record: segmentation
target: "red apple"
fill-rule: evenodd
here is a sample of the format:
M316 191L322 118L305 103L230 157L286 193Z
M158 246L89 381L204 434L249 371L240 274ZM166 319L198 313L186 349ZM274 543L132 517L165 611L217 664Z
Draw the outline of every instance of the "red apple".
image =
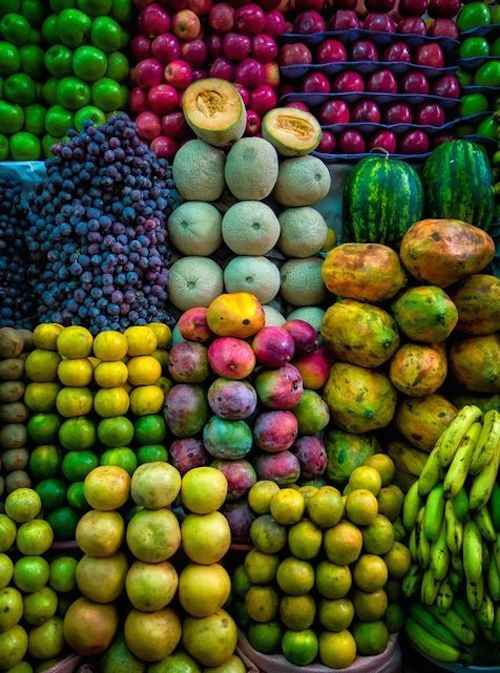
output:
M161 64L165 66L171 61L179 58L181 54L181 49L179 41L174 35L167 33L155 38L151 45L151 50L153 55Z
M199 16L207 15L210 11L212 6L212 0L188 0L188 8L192 11Z
M385 50L383 54L383 60L387 62L411 62L411 54L410 49L407 43L401 41L397 41L390 44Z
M344 30L359 29L361 26L361 22L356 14L353 10L337 9L333 14L330 21L329 28L334 31Z
M318 118L321 124L327 125L340 124L344 124L350 122L350 111L346 102L339 99L332 99L325 102L320 108Z
M255 35L263 32L265 25L265 14L261 7L254 3L250 3L238 8L235 13L234 18L235 29L246 35Z
M188 129L183 112L177 111L162 116L161 121L161 131L164 136L166 136L177 139L183 136L187 133Z
M414 130L406 133L400 138L399 147L400 152L404 154L421 154L427 152L429 149L429 138L425 132L418 130Z
M178 90L183 90L187 88L192 81L192 68L187 62L180 60L174 60L165 67L164 75L166 82Z
M265 29L266 33L271 35L275 37L279 36L284 33L286 28L286 24L285 19L281 11L276 9L268 12L265 17Z
M157 84L150 88L147 95L149 107L152 111L158 115L165 115L176 110L179 104L179 97L175 88L168 84Z
M399 21L397 28L398 33L405 34L426 35L427 30L425 23L421 18L415 17L407 17Z
M139 87L135 87L130 91L128 103L131 112L136 115L147 110L148 109L147 94L146 90Z
M352 110L352 114L351 121L356 122L362 122L381 123L381 114L379 106L373 100L363 100L355 104Z
M264 78L265 83L271 86L276 89L278 88L280 81L280 73L278 63L272 62L264 65Z
M356 130L345 130L340 133L338 143L339 152L343 154L360 154L366 152L366 144L362 134Z
M429 0L399 0L398 13L403 17L410 17L414 16L419 17L423 15L426 12Z
M201 39L197 39L192 41L183 43L181 47L181 54L184 60L188 62L192 66L197 67L201 66L206 62L208 51L205 42Z
M230 32L224 35L222 46L223 53L225 58L231 61L240 61L248 57L251 47L251 42L250 37L238 33Z
M424 103L417 109L416 119L417 123L422 125L441 126L445 123L446 116L444 108L441 105L433 103Z
M139 31L148 38L153 38L169 31L170 27L170 18L166 10L157 3L153 3L143 9L139 16L138 23Z
M193 40L199 37L201 33L201 25L199 17L193 12L187 9L176 13L173 17L172 22L172 30L175 36L184 41L188 41Z
M333 91L345 93L350 92L360 92L364 91L364 82L362 76L358 73L351 70L347 70L337 75L333 83Z
M293 26L294 31L300 34L310 34L324 32L326 28L325 22L322 16L317 12L313 10L309 10L298 15L295 20Z
M222 39L221 35L213 34L208 36L205 40L209 57L212 62L216 59L222 56Z
M234 17L235 11L233 7L227 3L222 2L212 6L209 15L209 25L212 30L218 33L225 33L231 31L234 25Z
M136 62L147 59L151 56L151 44L150 40L143 35L136 35L131 41L130 46L131 52L133 57Z
M309 112L309 108L307 104L301 101L290 101L285 104L285 107L288 107L297 109L302 110L306 112Z
M284 44L280 49L279 60L280 65L308 64L312 63L313 58L310 49L304 44L299 42L299 43Z
M461 0L429 0L428 13L433 18L437 17L448 18L454 17L458 12L460 8L461 4Z
M353 61L377 61L379 57L377 49L374 43L370 40L366 40L362 39L354 42L351 48L351 55Z
M194 82L202 79L206 79L208 76L208 72L207 70L198 68L199 69L194 69L192 72L192 81Z
M234 81L239 83L251 90L263 84L264 80L264 70L262 64L255 60L256 59L247 58L237 65L235 70Z
M408 72L404 75L401 81L403 92L409 94L429 94L429 84L426 77L422 72Z
M142 88L147 88L159 84L163 81L163 68L161 64L157 59L149 58L139 62L135 68L135 78L138 85Z
M443 68L445 63L445 59L443 51L439 44L431 42L419 46L416 50L415 55L415 63L419 65L437 68Z
M150 141L161 134L161 124L160 117L152 111L146 111L141 113L136 117L135 121L138 131L139 136L144 140Z
M368 149L370 150L381 149L386 151L390 154L395 154L397 147L397 139L395 133L389 130L384 129L377 132L370 137L368 144Z
M325 39L318 47L316 51L317 63L324 63L343 62L347 61L347 51L343 43L335 39Z
M397 93L398 89L397 81L393 73L387 69L383 69L370 74L367 81L367 90L373 92L390 93L394 94Z
M259 134L261 129L261 120L258 114L253 110L247 110L247 120L245 132L245 135L250 136L255 136Z
M327 76L321 72L314 71L305 76L302 83L302 91L308 93L330 93L330 84L329 80Z
M278 98L276 93L273 88L268 85L264 84L252 90L251 97L251 107L256 113L262 117L265 113L277 106Z
M438 96L449 98L460 98L460 86L458 78L452 74L447 74L442 76L433 82L432 93Z
M164 136L157 136L152 140L151 144L151 148L159 158L164 158L170 161L173 159L176 153L179 148L179 144L173 138Z
M275 60L278 54L278 47L275 39L271 36L270 36L263 33L252 37L252 54L255 59L261 63L266 64Z
M247 106L248 108L250 99L250 94L248 90L240 84L236 83L234 85L241 97L246 108Z
M393 10L397 0L364 0L364 3L367 10L371 12L390 12Z
M406 123L411 124L413 120L412 112L410 106L405 103L393 103L388 106L385 111L384 115L385 123L393 125L394 124L399 124Z
M444 37L456 40L459 34L458 28L455 21L449 18L436 18L433 22L428 32L429 35L433 37Z
M366 17L363 24L364 29L373 31L389 33L395 33L395 24L393 19L389 14L377 13L369 13Z
M319 144L316 149L316 151L321 153L328 154L333 154L335 150L336 143L334 134L330 131L326 130L323 130L321 139Z
M218 57L213 63L209 71L210 77L215 77L223 79L229 81L233 81L234 77L235 69L232 63L230 63L226 58Z

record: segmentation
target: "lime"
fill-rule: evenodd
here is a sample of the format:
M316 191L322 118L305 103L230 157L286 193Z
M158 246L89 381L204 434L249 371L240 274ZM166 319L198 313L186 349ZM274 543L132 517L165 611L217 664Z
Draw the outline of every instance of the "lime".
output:
M40 481L36 487L36 491L40 497L44 509L52 510L62 506L66 501L66 485L63 480L55 478L50 478Z
M92 23L90 34L91 44L108 53L117 51L120 49L122 42L122 30L117 22L112 18L105 16L99 16Z
M22 46L20 50L21 60L21 67L22 71L37 81L43 80L45 74L44 61L44 51L37 45L31 44Z
M46 109L45 107L39 104L33 104L26 107L24 111L25 113L24 130L30 133L38 136L44 133L45 129Z
M121 83L126 80L128 76L130 68L130 65L126 56L120 52L114 52L108 55L107 68L105 74L106 77Z
M41 0L22 0L21 5L21 13L28 21L32 26L39 26L42 22L45 12L43 4Z
M22 127L24 123L24 114L23 110L20 106L12 104L6 101L0 100L0 133L9 135L18 132Z
M98 440L108 448L126 446L130 444L134 436L134 427L129 419L123 416L104 419L100 421L97 430Z
M53 657L57 657L61 652L65 643L63 635L63 623L61 618L57 617L51 617L38 626L31 629L28 639L28 651L33 658L41 660L46 660Z
M68 47L75 48L81 45L84 41L86 33L90 30L92 23L91 19L85 14L79 10L71 8L62 10L57 18L56 25L59 37L61 42Z
M56 541L67 541L75 539L75 531L80 517L74 510L69 507L63 507L53 511L48 515L47 519L53 529Z
M100 465L108 465L118 466L126 470L131 477L138 465L138 459L133 450L127 447L118 447L106 450L102 455L100 461ZM151 461L143 461L146 462L153 462Z
M0 513L0 552L4 552L8 550L13 544L15 540L17 530L15 522L11 519L5 514Z
M0 632L4 632L13 627L18 623L23 615L23 599L21 593L13 587L8 587L0 590Z
M32 520L39 514L41 507L41 501L39 496L33 489L27 488L20 488L10 493L5 500L5 514L17 523L23 523Z
M98 465L98 460L96 454L90 451L69 451L63 459L62 467L62 471L64 475L69 481L74 482L83 481L87 475Z
M42 25L42 36L45 42L49 44L53 45L58 43L57 22L57 16L53 14L47 17L44 21Z
M28 434L30 438L36 445L43 444L49 444L56 440L59 428L61 424L61 419L58 414L50 413L37 413L29 418L27 425Z
M4 15L0 22L0 32L4 39L18 46L24 45L29 41L31 28L29 22L22 15L15 13L9 13Z
M164 418L159 415L149 415L138 418L134 423L135 437L136 442L140 445L153 444L159 444L165 439L166 433L166 424Z
M119 109L123 107L126 101L126 97L124 101L124 97L122 88L118 82L106 77L98 80L92 85L92 101L94 105L106 112L111 112Z
M35 448L30 455L29 466L31 474L37 479L44 479L53 477L58 473L62 460L62 452L54 445L40 445Z
M36 161L40 159L42 154L42 149L40 141L37 136L32 133L22 131L14 134L10 139L10 151L12 159L16 161Z
M17 625L0 634L0 668L13 670L21 661L26 654L28 643L28 637L25 630L21 626Z
M63 422L59 430L59 441L65 449L74 451L83 450L88 450L94 446L96 438L96 433L95 424L88 418L83 416L69 419Z
M45 53L45 67L52 76L60 78L72 74L72 66L73 52L63 45L57 44L50 47Z
M45 586L49 578L49 565L47 561L40 556L25 556L16 561L14 568L14 572L13 577L16 587L23 591L30 593L40 590Z
M41 31L40 31L36 29L31 29L30 32L29 39L29 43L32 44L37 45L41 45L42 39Z
M0 161L4 161L8 159L9 155L9 144L7 136L0 134ZM1 91L1 86L0 88L0 93Z
M0 75L9 75L19 71L21 67L21 60L20 53L16 46L7 42L2 41L0 44Z
M395 603L389 605L384 616L384 622L388 629L389 633L394 633L399 631L403 628L405 620L405 614L404 610L401 605Z
M383 621L375 621L369 623L357 622L354 626L352 632L356 643L358 654L365 656L373 656L381 653L386 649L389 639L389 633L387 627Z
M244 565L237 566L232 575L231 582L232 590L235 594L243 599L246 593L252 585L245 569Z
M101 50L95 47L85 45L77 48L73 56L73 70L75 75L82 80L92 82L97 80L103 77L107 68L107 58L105 53Z
M59 80L55 78L49 78L42 86L42 95L47 104L51 106L57 104L57 89Z
M65 593L71 591L75 586L76 581L75 580L76 569L78 562L75 558L68 556L62 556L52 561L50 565L49 585L58 593Z
M22 554L29 555L40 555L45 553L51 547L53 540L53 532L48 522L40 519L35 520L24 523L18 528L16 540L17 548Z
M168 452L165 446L158 444L150 444L139 447L137 451L137 458L138 464L142 464L150 462L168 462Z
M67 494L67 499L68 503L74 510L84 512L88 511L90 507L85 497L84 492L84 485L83 481L79 481L71 484L68 489Z
M10 582L12 578L14 566L10 556L4 553L0 553L0 589L6 587Z
M130 21L132 14L132 5L131 0L112 0L112 7L111 14L113 18L117 21L122 24L126 24Z
M39 625L52 617L56 614L58 602L57 595L54 590L47 586L38 591L24 597L23 604L24 609L23 614L25 621L32 625Z
M281 625L277 622L272 622L264 624L253 622L250 623L247 632L249 641L254 649L265 654L275 654L279 653L281 640L283 632Z
M71 110L75 110L89 104L91 98L89 86L75 77L65 77L58 83L56 97L59 104Z
M315 633L311 630L307 629L302 631L286 631L283 636L281 643L283 653L286 659L293 664L301 666L307 666L315 660L318 652L318 641Z
M85 106L75 112L74 119L74 126L79 133L82 129L87 121L91 121L94 126L102 125L106 120L106 115L97 107L91 105Z

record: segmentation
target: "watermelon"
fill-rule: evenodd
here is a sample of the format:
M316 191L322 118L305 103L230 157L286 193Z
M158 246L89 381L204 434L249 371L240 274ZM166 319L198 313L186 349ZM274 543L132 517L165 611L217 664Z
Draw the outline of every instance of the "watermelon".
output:
M423 212L424 199L422 183L416 171L407 163L384 156L373 156L362 160L355 166L348 176L344 190L344 235L350 241L365 243L381 243L397 248L404 234L413 223L421 219Z
M493 219L494 207L493 174L486 154L482 146L467 140L454 140L438 146L426 161L423 172L423 179L426 196L428 217L443 219L458 219L488 231Z

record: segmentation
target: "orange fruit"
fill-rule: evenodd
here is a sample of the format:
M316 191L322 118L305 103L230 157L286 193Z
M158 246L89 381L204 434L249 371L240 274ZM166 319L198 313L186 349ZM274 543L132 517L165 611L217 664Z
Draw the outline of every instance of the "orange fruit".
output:
M179 589L178 594L180 603L186 612L194 617L206 617L223 607L229 596L231 588L231 580L226 570L220 564L202 565L190 564L182 570L179 580Z
M326 556L331 563L342 566L349 565L357 560L361 552L363 540L361 531L351 523L347 521L342 521L335 526L327 530L324 535L324 545Z
M134 561L128 571L126 578L126 587L127 595L134 608L146 612L150 612L160 610L167 606L173 599L178 587L178 576L174 567L167 561L156 563L147 563L140 561Z
M368 525L374 522L378 513L378 503L375 495L370 491L366 489L357 489L350 492L347 496L345 507L347 517L352 523L363 526Z
M86 499L90 506L96 510L103 511L111 511L116 510L123 506L128 500L130 489L130 476L124 469L117 466L100 466L95 468L85 477L84 484L84 494Z

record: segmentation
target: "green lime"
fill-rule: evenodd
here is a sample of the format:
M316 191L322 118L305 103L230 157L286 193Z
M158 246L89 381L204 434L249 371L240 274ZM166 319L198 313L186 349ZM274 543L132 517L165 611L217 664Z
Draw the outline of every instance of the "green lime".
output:
M165 446L158 444L150 444L139 447L137 451L137 459L139 464L142 464L152 462L168 462L168 452Z
M49 478L41 481L36 487L36 491L40 497L43 509L53 510L65 504L66 500L66 485L63 480L55 478Z
M58 38L57 25L57 16L53 14L45 19L42 25L42 29L41 30L44 41L52 45L57 44L59 40Z
M301 631L293 631L289 630L284 633L282 640L282 651L287 660L296 665L303 666L307 666L315 660L318 652L318 641L314 631L308 629Z
M31 453L29 461L29 469L31 474L38 480L48 479L57 475L62 462L62 453L59 448L54 445L39 445Z
M125 102L122 88L119 83L109 78L101 78L92 85L92 103L106 112L111 112L119 109L123 107Z
M25 45L20 48L21 64L22 71L31 77L39 81L43 79L45 74L44 59L44 51L37 45L32 44L30 45Z
M77 5L79 9L88 15L93 17L98 16L105 16L109 14L112 6L111 0L77 0Z
M74 510L84 512L88 511L90 507L85 497L84 492L84 485L83 481L70 484L67 493L67 502Z
M9 517L6 514L0 513L0 552L4 552L10 549L14 542L16 537L17 529L15 522Z
M96 433L95 424L89 419L83 416L69 419L62 424L59 430L59 440L63 447L68 450L74 451L91 449L95 445Z
M473 80L472 74L463 70L457 70L456 75L458 80L461 87L464 87L469 85L472 84Z
M62 465L62 470L63 474L68 481L74 482L83 481L85 478L94 468L98 466L98 460L96 454L90 451L70 451L64 457Z
M389 633L387 627L383 621L375 621L368 623L358 622L353 626L352 633L356 643L358 654L364 656L371 656L380 654L386 649L389 639Z
M276 654L280 652L280 645L283 632L282 627L278 622L261 623L251 622L248 627L247 633L249 641L253 648L262 653L267 654Z
M8 159L9 155L9 142L7 136L0 134L0 161L4 161Z
M70 9L75 7L75 0L50 0L49 5L50 3L51 10L56 14L60 13L66 9Z
M53 541L53 532L48 522L41 519L36 519L24 523L18 528L16 540L16 545L19 551L25 555L42 555L49 549Z
M107 68L107 58L105 53L101 50L95 47L89 46L81 46L76 49L73 56L73 70L75 75L84 81L93 82L103 77Z
M86 35L91 28L92 22L90 18L84 13L77 9L69 8L64 10L58 15L56 24L59 37L61 42L68 47L75 48L79 46L84 42Z
M55 105L57 101L57 89L59 80L55 78L49 78L42 86L42 95L44 99L48 105Z
M138 463L137 457L133 450L127 447L121 447L108 449L102 454L100 461L100 465L112 465L122 467L131 476L137 467Z
M50 47L45 53L45 67L53 77L63 77L72 73L72 68L73 52L63 45L58 44Z
M118 22L122 24L126 24L130 21L132 14L132 5L131 0L112 0L112 7L111 14L114 19Z
M41 0L21 0L21 13L28 21L32 26L37 26L41 24L44 16L45 12L43 4Z
M13 103L16 103L20 105L28 105L36 101L36 88L35 83L31 77L24 73L17 73L6 77L4 84L4 95L6 99Z
M148 415L137 418L134 423L135 439L138 445L159 444L165 439L166 433L166 423L163 417L157 414L153 415Z
M42 146L45 158L53 156L52 147L61 140L47 134L42 137Z
M0 590L7 586L10 582L12 578L13 572L14 567L13 562L9 555L4 553L0 553Z
M61 105L71 110L75 110L89 104L91 97L89 85L74 77L66 77L61 79L57 87L57 102Z
M9 135L18 131L22 128L24 121L24 114L23 110L20 106L9 103L6 101L0 100L0 132Z
M25 107L25 115L24 130L37 136L42 135L45 129L46 108L39 104L33 104Z
M500 37L497 37L493 43L491 47L491 55L496 57L500 56Z
M21 58L19 49L14 45L8 42L0 41L0 75L9 75L18 72L21 67Z
M51 618L56 614L58 603L57 595L54 590L46 586L38 591L24 597L23 602L23 617L28 624L37 626Z
M48 515L47 519L53 529L56 541L66 541L73 540L75 536L75 531L80 517L79 514L69 507L62 507L53 511Z
M61 419L58 414L50 413L38 413L28 418L27 427L28 435L35 445L46 444L52 443L57 437L59 428L61 424Z
M52 561L50 565L49 585L58 593L65 593L71 591L75 586L75 575L78 562L76 559L70 556L61 556Z
M102 444L108 448L126 446L131 443L134 436L134 427L129 419L123 416L120 416L111 418L100 420L97 430L98 439Z
M74 119L74 126L76 130L80 132L83 128L86 121L90 120L94 126L102 125L106 120L106 115L97 107L90 105L82 108L75 112Z
M57 138L63 137L72 126L73 124L73 116L71 112L59 105L55 105L48 109L45 121L45 129L48 134Z
M94 19L90 32L91 43L96 47L108 53L114 52L120 49L122 42L122 30L119 24L112 18L105 16L101 16Z
M43 558L39 556L25 556L16 561L14 568L13 578L15 586L22 591L30 593L38 591L44 587L48 583L50 567L47 561Z
M20 0L2 0L2 2L0 5L0 17L8 13L19 12L21 7Z
M125 81L129 75L130 65L126 56L121 52L114 52L110 54L109 53L107 67L105 74L106 77L119 82Z
M36 161L40 160L42 153L41 143L38 137L31 133L21 131L11 136L10 141L10 151L12 159L16 161Z
M19 14L15 13L9 13L4 15L0 21L0 32L5 40L10 42L18 46L28 43L30 36L31 27L26 18Z

